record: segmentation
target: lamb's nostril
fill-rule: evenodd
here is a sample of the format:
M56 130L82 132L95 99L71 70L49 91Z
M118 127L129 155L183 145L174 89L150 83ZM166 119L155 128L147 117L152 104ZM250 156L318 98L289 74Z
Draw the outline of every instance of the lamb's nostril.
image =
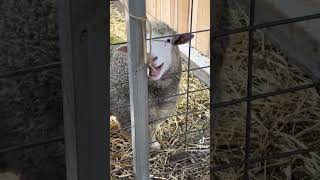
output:
M156 61L158 58L159 57L155 57L154 56L153 61Z

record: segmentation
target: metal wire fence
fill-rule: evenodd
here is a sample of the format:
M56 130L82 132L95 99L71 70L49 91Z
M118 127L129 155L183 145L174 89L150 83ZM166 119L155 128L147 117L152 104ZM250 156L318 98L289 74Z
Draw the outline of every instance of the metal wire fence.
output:
M252 136L253 132L252 126L253 122L252 115L253 110L252 106L252 102L261 99L268 98L279 95L284 95L289 93L293 93L311 88L319 87L320 83L319 82L309 83L311 84L299 85L294 87L277 90L260 94L253 94L253 65L256 60L253 55L254 43L253 37L255 32L264 29L292 23L296 23L310 20L320 18L320 14L305 15L306 16L280 20L258 24L255 23L255 13L256 1L254 0L250 0L249 26L223 31L216 30L214 26L212 29L211 52L214 53L213 44L218 39L225 36L229 36L232 34L244 32L248 33L249 41L248 45L247 80L247 92L246 97L225 102L212 102L210 111L213 112L220 108L242 103L246 103L246 111L245 134L245 155L243 160L234 163L213 165L210 166L210 173L213 178L215 173L230 168L243 168L243 179L250 179L250 170L254 164L264 162L281 158L292 157L299 155L307 154L313 152L319 152L319 144L314 145L306 148L285 152L274 152L263 154L257 157L252 157ZM220 121L211 116L211 124L215 124L215 121ZM214 72L215 67L211 67L211 73ZM215 131L214 127L211 128L211 134ZM213 85L210 91L214 92ZM213 160L215 155L210 155ZM215 76L215 74L211 74L211 78ZM214 146L212 141L211 148L215 147Z

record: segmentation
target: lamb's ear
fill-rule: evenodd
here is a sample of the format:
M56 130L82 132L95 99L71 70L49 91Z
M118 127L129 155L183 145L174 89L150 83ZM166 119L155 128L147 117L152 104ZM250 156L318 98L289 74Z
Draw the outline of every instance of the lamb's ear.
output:
M125 46L122 46L116 49L118 51L124 53L128 53L128 50L127 45L123 45Z
M184 35L179 35L175 36L172 40L172 44L175 45L179 45L184 44L190 41L191 41L191 39L195 36L192 34L182 34Z

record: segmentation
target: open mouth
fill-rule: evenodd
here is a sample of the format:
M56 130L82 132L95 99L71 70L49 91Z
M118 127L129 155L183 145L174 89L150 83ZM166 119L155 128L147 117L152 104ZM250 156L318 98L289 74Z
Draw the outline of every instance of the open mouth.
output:
M155 67L151 65L150 66L148 69L148 76L151 77L158 77L159 76L161 71L164 64L163 62L160 66Z

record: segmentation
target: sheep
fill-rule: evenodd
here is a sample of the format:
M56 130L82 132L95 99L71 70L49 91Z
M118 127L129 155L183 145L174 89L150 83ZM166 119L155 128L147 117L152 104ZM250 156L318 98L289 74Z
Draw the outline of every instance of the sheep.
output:
M174 112L178 96L167 98L163 98L174 95L179 94L179 83L181 78L182 62L178 45L187 43L194 37L193 34L185 34L179 35L164 22L156 21L152 21L151 24L153 37L162 37L172 35L174 37L170 37L152 40L151 45L152 45L151 56L148 60L153 67L147 69L148 81L148 93L150 99L157 99L149 101L149 113L150 111L149 121L153 121L150 123L151 147L153 149L159 149L161 145L157 141L154 132L164 120ZM128 81L127 44L119 47L111 49L112 57L110 63L110 95L111 115L116 117L122 128L126 128L127 132L130 132L130 120L130 111L129 107L123 108L116 108L129 104L129 83L120 83ZM149 43L147 43L147 51L149 56ZM147 32L149 33L151 29L147 28Z

